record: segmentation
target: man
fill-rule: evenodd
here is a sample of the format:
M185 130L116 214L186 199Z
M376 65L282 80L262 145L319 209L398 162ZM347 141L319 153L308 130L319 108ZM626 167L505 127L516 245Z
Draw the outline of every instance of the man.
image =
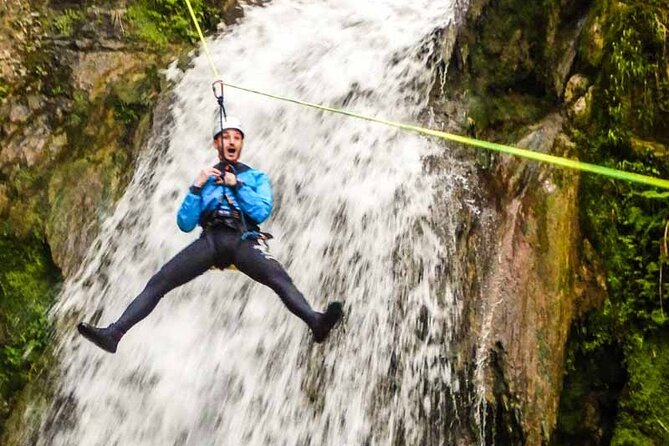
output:
M119 341L129 329L148 315L167 292L190 281L214 266L224 268L233 265L251 278L273 289L292 313L304 321L312 331L315 342L323 342L342 315L342 305L338 302L331 303L325 313L315 312L294 284L282 265L267 252L265 242L266 234L260 233L258 225L269 217L273 204L271 187L267 175L239 162L245 135L239 119L230 117L214 130L213 145L217 151L220 162L216 166L203 168L182 203L177 216L177 224L182 231L190 232L199 224L204 228L201 236L164 265L149 281L144 289L130 304L118 320L105 328L99 328L83 322L78 325L78 331L86 338L107 352L115 353Z

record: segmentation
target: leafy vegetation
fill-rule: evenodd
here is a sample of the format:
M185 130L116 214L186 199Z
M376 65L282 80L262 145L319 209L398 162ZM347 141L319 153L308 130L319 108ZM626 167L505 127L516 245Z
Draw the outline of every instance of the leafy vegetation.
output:
M144 40L160 46L181 41L195 42L198 37L188 10L183 0L138 0L128 7L128 17L136 30L137 35ZM200 25L204 29L211 29L222 20L222 8L211 0L191 0L191 5Z
M47 345L50 328L46 313L53 301L60 279L59 272L52 262L48 247L39 239L32 237L20 240L0 234L0 431L12 407L17 394L38 370L40 366L40 358Z
M669 338L666 333L646 337L643 343L630 351L626 355L629 377L625 391L620 403L619 413L611 445L618 446L669 444L669 414L666 410L669 406L669 352Z
M584 232L600 255L606 270L609 297L602 309L591 314L572 331L571 369L567 384L585 380L581 390L567 386L563 398L587 400L605 386L610 393L605 398L619 397L617 411L609 411L616 419L615 426L610 424L605 437L614 445L669 444L669 432L664 429L669 423L669 370L666 357L669 353L669 339L664 334L668 326L667 283L669 260L667 251L669 220L669 208L666 204L666 194L638 186L588 175L581 179L581 221ZM582 157L593 162L652 176L669 177L669 167L663 157L669 138L666 124L669 120L669 68L666 50L668 45L669 5L659 1L614 2L605 10L605 43L595 87L594 113L590 122L573 132ZM627 378L624 387L613 381L602 382L601 376L592 373L588 378L580 367L587 363L600 370L617 367L612 361L621 356ZM570 435L565 421L571 415L564 406L561 420L564 435ZM633 143L641 139L650 141L645 146ZM594 442L592 430L587 440L593 444L607 444Z
M647 151L640 152L632 147L632 135L640 135L665 142L663 133L669 108L669 67L664 51L669 38L665 33L662 46L655 39L669 21L668 8L639 2L633 6L621 5L614 9L607 34L607 44L595 102L598 111L588 130L575 132L584 158L634 172L667 178L669 174L669 167L664 160ZM631 347L639 346L644 336L667 326L667 315L665 309L668 263L665 231L669 216L664 195L642 187L586 175L582 182L582 220L586 234L600 253L607 269L610 300L601 313L603 325L609 325L611 339Z

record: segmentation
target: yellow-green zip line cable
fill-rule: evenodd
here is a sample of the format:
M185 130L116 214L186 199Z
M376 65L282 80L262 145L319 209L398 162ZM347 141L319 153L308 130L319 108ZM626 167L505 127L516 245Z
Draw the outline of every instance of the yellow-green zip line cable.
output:
M496 143L476 139L408 124L388 120L365 115L354 112L281 96L229 83L224 83L229 87L271 98L300 105L382 124L400 129L472 146L517 156L558 166L592 173L665 189L669 189L669 180L635 173L584 162ZM221 78L215 67L205 39L189 0L185 0L192 19L204 49L213 74L217 78Z
M217 79L221 77L220 76L216 68L210 53L205 39L194 11L190 2L190 0L185 0L187 7L195 27L204 48L210 67L214 75Z

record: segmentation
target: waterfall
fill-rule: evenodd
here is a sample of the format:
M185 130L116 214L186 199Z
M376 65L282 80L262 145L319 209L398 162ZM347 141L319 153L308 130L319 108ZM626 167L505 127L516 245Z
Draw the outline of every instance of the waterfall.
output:
M274 213L262 229L275 235L270 248L314 307L322 311L330 300L342 300L346 318L324 345L314 344L305 325L287 311L274 293L237 272L212 270L165 296L154 312L126 335L114 356L103 352L76 335L75 322L82 319L104 325L114 321L160 266L199 235L180 233L175 224L176 210L200 168L217 162L210 140L218 106L211 92L212 77L205 55L198 55L183 73L173 65L165 72L175 83L169 119L144 150L126 193L106 222L76 277L66 283L54 311L59 327L59 379L53 402L43 418L38 445L382 445L451 444L481 437L452 431L477 424L476 416L458 411L463 402L477 399L456 375L453 344L462 309L462 274L458 267L457 210L477 211L468 196L467 167L453 159L438 169L426 169L426 159L447 157L444 143L344 116L321 112L227 88L225 94L227 113L243 120L247 137L241 161L269 174L275 195ZM454 0L322 0L274 0L261 6L247 7L242 20L208 42L224 81L404 122L419 122L426 111L435 76L431 68L441 49L435 35L454 19Z

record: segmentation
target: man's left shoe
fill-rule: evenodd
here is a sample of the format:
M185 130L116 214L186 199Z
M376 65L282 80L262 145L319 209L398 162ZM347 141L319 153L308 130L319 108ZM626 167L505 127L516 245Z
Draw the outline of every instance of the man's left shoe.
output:
M118 343L122 337L122 333L120 333L111 326L104 328L99 328L83 322L78 324L77 328L80 334L93 343L102 349L110 353L116 353Z
M319 314L318 320L312 330L315 343L321 343L326 339L332 329L341 319L343 315L343 308L341 302L334 302L329 304L325 313Z

